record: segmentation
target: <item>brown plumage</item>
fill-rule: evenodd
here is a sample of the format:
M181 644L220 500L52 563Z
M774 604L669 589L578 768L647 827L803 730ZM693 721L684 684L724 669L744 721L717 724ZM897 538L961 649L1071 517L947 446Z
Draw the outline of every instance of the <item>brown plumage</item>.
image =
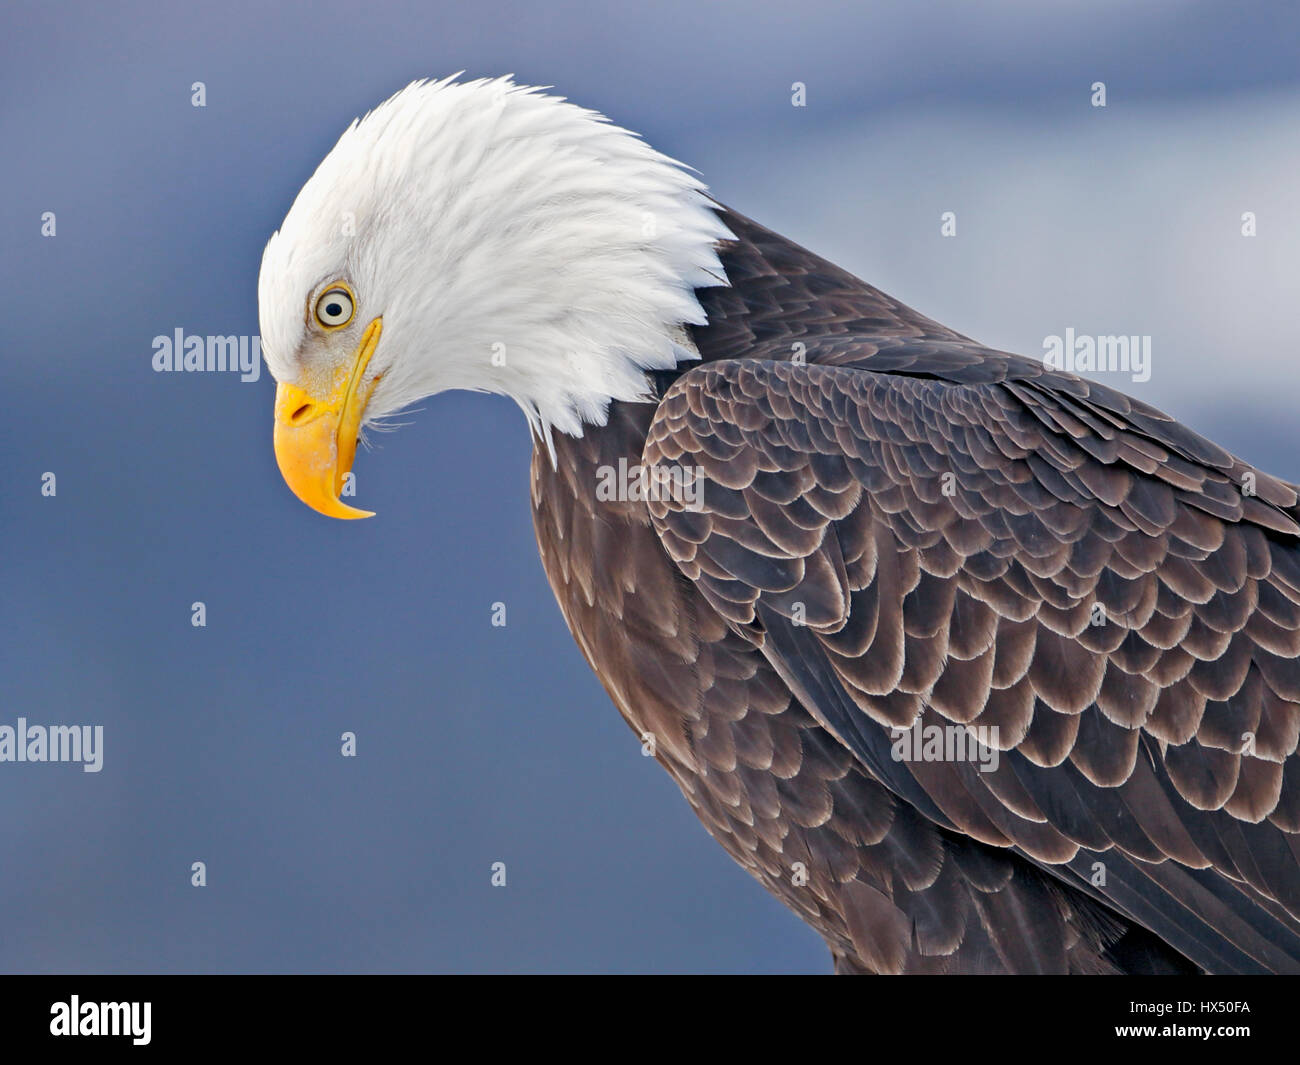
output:
M653 734L655 751L707 828L739 863L827 939L839 972L1251 972L1300 970L1300 515L1296 487L1257 471L1158 411L1103 386L976 344L752 222L723 210L735 238L722 252L730 285L698 292L709 323L692 331L703 361L660 376L658 404L613 404L606 426L556 440L556 463L540 448L531 466L536 532L547 573L577 643L635 732ZM620 461L704 469L703 510L673 500L598 502L597 471ZM985 773L972 759L900 760L890 752L897 733L916 724L996 727L997 769Z

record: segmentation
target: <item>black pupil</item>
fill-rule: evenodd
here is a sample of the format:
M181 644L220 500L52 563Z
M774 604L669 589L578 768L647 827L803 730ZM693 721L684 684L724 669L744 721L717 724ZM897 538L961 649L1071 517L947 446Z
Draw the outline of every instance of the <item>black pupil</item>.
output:
M326 312L329 316L334 317L341 315L343 311L342 305L336 302L331 302L326 307Z

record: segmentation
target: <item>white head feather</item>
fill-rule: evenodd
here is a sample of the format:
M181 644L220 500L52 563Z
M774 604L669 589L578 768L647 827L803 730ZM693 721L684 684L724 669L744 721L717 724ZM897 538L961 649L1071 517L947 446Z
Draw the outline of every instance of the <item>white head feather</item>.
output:
M583 423L604 424L609 401L647 399L646 372L697 357L683 326L705 321L694 288L727 283L716 252L717 241L730 237L699 182L678 164L596 113L503 78L462 83L449 79L411 84L348 128L303 188L264 253L258 285L263 353L277 381L296 383L325 376L354 349L364 326L382 314L384 330L366 377L380 376L365 415L368 423L451 387L495 392L515 399L540 437L549 441L552 429L581 436ZM308 301L335 279L347 281L357 297L357 312L350 327L330 334L311 323Z

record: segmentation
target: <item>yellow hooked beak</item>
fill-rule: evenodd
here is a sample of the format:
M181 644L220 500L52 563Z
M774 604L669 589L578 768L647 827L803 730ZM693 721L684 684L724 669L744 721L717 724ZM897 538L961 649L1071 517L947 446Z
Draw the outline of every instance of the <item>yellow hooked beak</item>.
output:
M279 468L288 486L300 500L324 515L347 519L368 518L374 513L350 507L339 499L345 476L352 468L362 416L379 377L369 382L364 391L359 387L382 332L382 318L376 318L366 327L351 365L340 368L326 398L319 398L294 384L282 383L278 385L275 408L274 447Z

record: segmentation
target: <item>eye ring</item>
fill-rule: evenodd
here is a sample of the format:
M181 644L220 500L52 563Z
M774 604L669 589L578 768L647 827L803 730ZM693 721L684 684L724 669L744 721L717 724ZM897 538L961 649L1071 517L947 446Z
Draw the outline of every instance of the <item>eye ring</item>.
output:
M316 301L314 311L317 322L327 330L339 329L349 324L354 316L356 301L350 288L341 281L329 286Z

